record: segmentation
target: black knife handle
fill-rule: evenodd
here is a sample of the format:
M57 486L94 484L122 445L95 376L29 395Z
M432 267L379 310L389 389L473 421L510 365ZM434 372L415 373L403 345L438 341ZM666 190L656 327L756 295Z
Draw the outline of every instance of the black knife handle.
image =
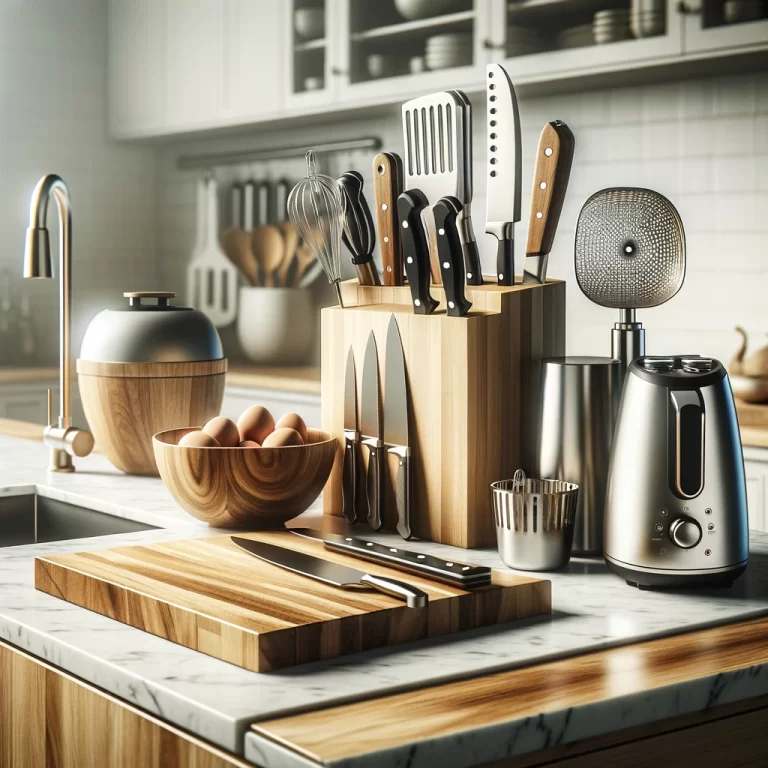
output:
M370 209L363 193L363 176L357 172L349 170L338 179L344 201L344 225L342 239L352 256L352 263L356 266L360 284L369 285L381 285L379 275L373 263L373 252L375 245L375 231Z
M446 297L447 315L454 317L459 317L465 315L472 305L465 297L465 283L464 262L460 240L457 227L457 217L462 208L460 202L455 197L443 197L433 207L437 237L438 254L443 285Z
M397 207L405 269L411 291L415 314L432 314L439 303L433 299L430 293L430 267L429 248L420 213L428 204L427 199L420 190L414 189L402 193L398 198Z
M466 279L466 284L474 286L483 285L483 277L477 242L474 238L474 235L469 217L465 216L462 224L462 228L465 233L468 231L472 238L462 242L462 249Z
M357 449L358 439L355 433L347 430L344 435L345 440L342 479L342 515L349 522L354 524L357 520L356 500L357 490Z
M366 476L366 495L368 506L367 520L372 529L377 532L382 526L381 510L382 486L382 476L381 467L383 448L380 440L376 438L371 438L363 441L368 450L368 466Z
M515 278L514 249L514 244L512 224L505 224L501 229L501 234L498 238L497 248L496 271L498 285L507 286L513 286Z
M412 492L412 487L410 469L410 450L405 446L394 446L388 450L388 454L395 454L398 458L398 467L396 483L396 506L398 518L397 530L403 539L408 540L414 535L411 526Z

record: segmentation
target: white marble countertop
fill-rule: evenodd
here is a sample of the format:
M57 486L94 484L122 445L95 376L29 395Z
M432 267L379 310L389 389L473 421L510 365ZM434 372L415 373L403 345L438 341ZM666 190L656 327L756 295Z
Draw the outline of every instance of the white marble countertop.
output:
M137 706L233 752L243 753L246 727L257 720L379 694L541 661L768 613L768 534L752 536L752 560L746 573L731 590L679 594L640 592L608 572L601 561L574 560L566 572L551 574L554 612L551 619L537 620L357 654L340 659L264 674L252 673L36 591L33 585L33 558L39 555L209 535L212 529L191 519L175 504L158 479L125 476L113 469L102 455L78 461L78 472L68 476L46 472L47 449L43 445L0 436L0 494L12 494L25 487L44 495L157 526L161 530L0 549L0 638ZM418 549L503 568L495 550L469 552L420 542ZM367 534L369 538L395 541L394 535Z

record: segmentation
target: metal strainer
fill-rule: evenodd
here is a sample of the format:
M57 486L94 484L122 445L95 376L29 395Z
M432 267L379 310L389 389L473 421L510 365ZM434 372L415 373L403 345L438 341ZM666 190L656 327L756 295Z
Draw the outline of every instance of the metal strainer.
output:
M676 209L666 197L651 190L639 188L609 188L592 195L583 206L577 224L575 246L575 271L578 284L586 297L599 305L621 309L620 321L614 325L612 355L628 365L631 360L645 353L644 331L635 318L635 309L654 307L666 302L680 290L685 276L685 237L682 222Z

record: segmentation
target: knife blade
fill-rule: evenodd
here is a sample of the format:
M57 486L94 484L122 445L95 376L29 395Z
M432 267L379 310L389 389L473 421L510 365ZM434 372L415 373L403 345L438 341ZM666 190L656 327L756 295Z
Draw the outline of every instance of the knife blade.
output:
M348 522L353 523L357 522L357 499L358 455L360 438L357 415L357 391L354 352L350 346L347 357L345 374L344 397L344 453L342 475L342 514Z
M406 540L411 538L413 534L411 523L412 499L411 458L409 434L409 405L404 353L398 325L394 315L391 315L388 325L385 352L385 391L386 395L384 433L384 444L388 446L388 454L394 454L398 459L398 466L396 484L397 532Z
M368 449L368 464L366 478L367 520L373 530L379 530L382 525L381 509L382 493L382 456L383 450L379 384L378 356L376 343L373 331L371 331L366 345L363 368L361 395L361 416L360 420L362 443Z
M552 247L568 185L575 145L574 135L564 122L557 120L546 124L542 131L538 147L534 177L523 283L544 283L546 279L548 256Z
M439 303L431 297L429 288L431 271L429 249L422 217L422 213L428 204L427 199L419 189L413 189L399 195L397 207L401 233L405 269L410 287L415 314L432 314Z
M417 574L445 583L467 588L485 586L491 583L492 572L491 568L455 561L447 561L437 557L415 551L396 548L364 539L306 528L292 528L290 532L300 536L322 541L327 549L344 553L362 559L387 565L397 569Z
M463 153L462 168L459 178L459 184L455 194L462 204L462 209L458 217L457 227L463 255L463 260L467 285L483 285L482 269L480 261L478 247L471 221L471 205L473 193L473 171L472 161L473 157L472 138L472 108L470 100L462 90L453 90L448 92L455 96L463 108L462 139L457 151Z
M377 576L303 553L255 540L233 536L230 539L238 546L253 556L289 571L344 589L359 587L368 587L393 597L406 600L407 606L411 608L422 608L428 603L428 595L420 589L394 579Z
M496 272L498 285L513 286L515 277L514 254L514 226L521 218L521 139L519 115L515 90L507 72L501 65L493 64L486 67L487 106L487 139L488 143L486 232L495 236L498 242L497 247Z
M397 199L402 192L401 169L398 169L398 162L393 153L379 153L373 160L374 195L379 236L379 243L382 261L382 277L384 285L403 285L403 267L400 231L397 220Z
M363 192L363 176L355 171L347 171L337 180L344 198L344 222L342 240L352 255L352 262L355 267L360 285L382 285L373 258L373 252L375 245L375 232L370 210Z
M448 196L440 199L433 208L437 237L438 252L442 277L442 281L446 296L447 312L448 316L459 317L465 315L472 306L465 296L465 276L464 269L465 263L458 231L458 218L462 209L460 201L456 198Z

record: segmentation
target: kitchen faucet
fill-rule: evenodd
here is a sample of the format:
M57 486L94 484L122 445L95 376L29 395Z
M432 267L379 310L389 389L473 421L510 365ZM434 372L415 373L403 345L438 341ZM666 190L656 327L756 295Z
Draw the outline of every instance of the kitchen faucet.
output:
M43 433L44 443L50 447L49 471L74 472L73 456L86 457L94 448L94 438L90 432L71 426L71 277L72 265L71 242L72 234L71 197L66 183L56 174L48 174L40 179L33 192L30 207L30 221L26 236L23 277L28 278L53 278L53 273L48 230L46 224L49 197L53 195L56 201L59 218L60 342L60 406L58 419L54 424L53 413L52 389L48 389L48 424Z

